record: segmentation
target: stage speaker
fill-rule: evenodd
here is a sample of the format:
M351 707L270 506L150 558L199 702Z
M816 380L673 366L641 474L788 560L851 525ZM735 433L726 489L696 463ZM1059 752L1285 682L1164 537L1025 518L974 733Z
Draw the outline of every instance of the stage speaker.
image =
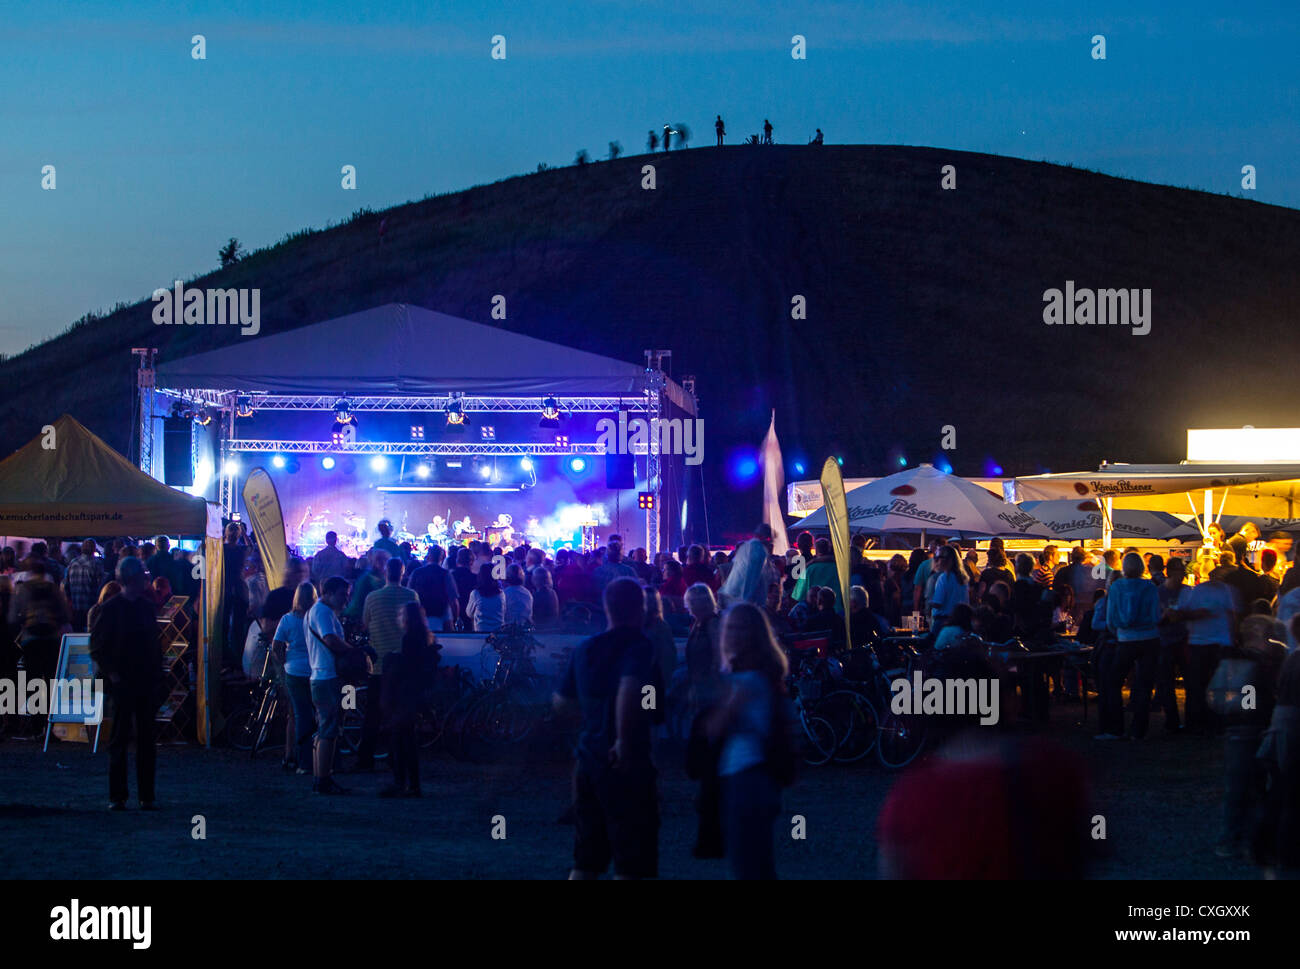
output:
M606 486L611 489L625 490L636 488L634 455L610 454L606 456Z
M170 417L164 419L163 450L164 483L170 486L192 486L194 482L194 473L192 449L192 419L183 417Z

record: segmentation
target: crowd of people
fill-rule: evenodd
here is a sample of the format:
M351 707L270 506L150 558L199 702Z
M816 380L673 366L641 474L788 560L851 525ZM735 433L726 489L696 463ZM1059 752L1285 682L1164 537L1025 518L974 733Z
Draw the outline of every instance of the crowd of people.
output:
M761 525L750 540L725 553L694 545L651 556L641 547L626 555L619 535L591 550L432 546L421 560L382 527L373 549L353 560L339 550L335 534L311 557L292 556L273 590L244 526L235 521L224 535L226 667L256 676L269 649L291 707L283 765L287 772L312 776L318 794L347 793L333 776L344 682L365 682L380 702L367 705L356 770L372 770L378 737L387 731L394 777L384 796L421 795L414 725L421 698L439 665L437 633L456 630L490 633L512 625L593 633L574 651L557 689L556 708L573 712L578 733L572 809L576 840L572 878L595 877L612 864L619 877L647 877L657 873L658 763L668 708L690 728L682 738L689 772L700 784L697 856L726 856L736 877L775 878L773 840L780 795L793 763L785 644L803 637L826 637L834 651L861 647L908 628L937 652L1017 640L1032 650L1064 639L1091 647L1100 709L1098 740L1146 737L1153 704L1163 711L1166 731L1223 736L1227 753L1220 855L1254 850L1295 866L1300 827L1300 665L1292 658L1300 621L1300 568L1291 561L1291 536L1276 532L1264 543L1252 525L1230 539L1218 532L1191 558L1049 546L1010 557L998 539L983 553L940 538L906 556L870 557L862 535L851 543L849 602L843 603L832 544L803 532L785 555L773 554L771 529ZM154 720L162 677L156 611L174 595L196 596L201 568L161 535L152 541L48 542L0 550L0 633L6 674L21 660L29 676L53 676L61 633L85 630L116 710L110 742L110 807L121 811L127 799L127 746L137 736L137 786L141 807L154 807ZM1057 693L1076 697L1087 680L1074 674L1056 676ZM1174 685L1180 674L1187 698L1180 712ZM365 633L368 659L349 641Z

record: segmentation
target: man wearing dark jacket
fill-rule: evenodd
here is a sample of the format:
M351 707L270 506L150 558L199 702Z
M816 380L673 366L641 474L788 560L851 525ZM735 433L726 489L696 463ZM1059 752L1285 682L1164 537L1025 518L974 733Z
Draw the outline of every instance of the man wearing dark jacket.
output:
M137 746L137 792L142 810L155 810L155 715L160 705L163 675L161 646L154 604L146 593L148 581L142 562L135 558L121 558L116 577L123 591L100 606L90 629L90 651L100 676L106 681L107 691L112 700L113 721L109 743L110 767L109 774L110 810L123 811L128 796L127 749L134 726Z

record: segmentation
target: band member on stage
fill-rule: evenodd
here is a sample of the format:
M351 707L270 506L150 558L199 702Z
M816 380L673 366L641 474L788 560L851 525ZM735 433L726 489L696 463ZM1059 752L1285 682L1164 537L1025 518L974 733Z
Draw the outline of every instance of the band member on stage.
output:
M428 526L428 533L430 541L434 543L444 543L447 539L447 527L445 519L441 516L435 516Z

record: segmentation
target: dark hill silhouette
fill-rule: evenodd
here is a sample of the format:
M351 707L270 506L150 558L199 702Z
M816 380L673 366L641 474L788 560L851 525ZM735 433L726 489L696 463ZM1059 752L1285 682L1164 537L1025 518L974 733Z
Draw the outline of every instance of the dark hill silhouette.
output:
M759 445L773 407L787 457L802 456L812 477L826 454L843 454L845 475L876 475L937 456L943 425L955 425L958 448L946 455L958 473L983 474L991 458L1009 474L1094 467L1099 460L1172 461L1182 459L1187 426L1295 425L1300 344L1293 336L1300 295L1300 212L1218 195L1127 180L1051 164L930 148L777 146L698 149L550 170L361 216L340 227L300 234L191 285L262 288L262 335L388 302L407 302L632 361L652 347L673 349L673 375L696 374L706 429L706 477L714 537L746 528L760 515L761 482L726 496L724 457L734 445ZM159 346L162 360L245 339L228 327L153 327L148 301L79 327L0 366L0 454L12 450L65 410L121 450L128 444L133 345ZM1078 286L1151 288L1152 332L1138 338L1125 327L1048 327L1042 321L1043 291L1072 279ZM940 190L940 167L956 165L958 190ZM490 320L491 297L507 297L509 320ZM641 166L657 166L657 190L641 189ZM807 298L807 321L791 320L791 298Z

